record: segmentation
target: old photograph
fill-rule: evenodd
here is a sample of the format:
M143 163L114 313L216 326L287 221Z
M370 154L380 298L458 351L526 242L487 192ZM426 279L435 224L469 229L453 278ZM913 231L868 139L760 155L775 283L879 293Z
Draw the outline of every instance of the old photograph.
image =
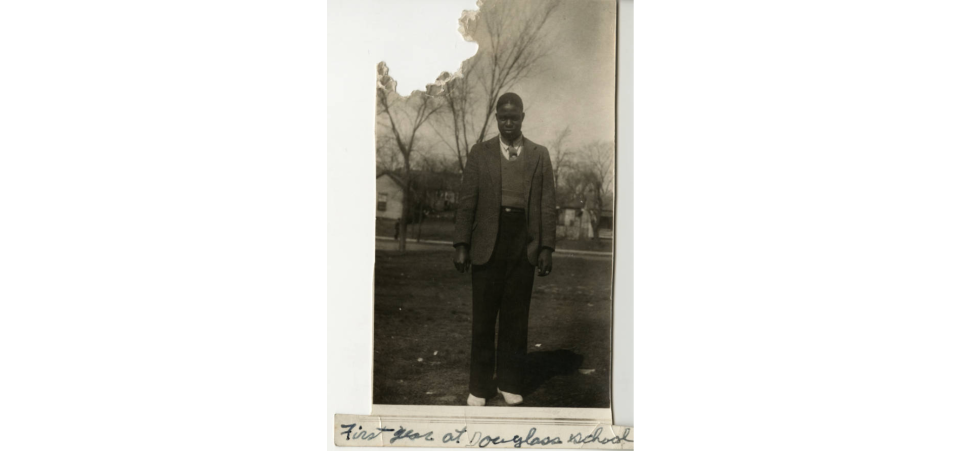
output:
M373 405L609 408L611 404L611 332L615 227L617 3L613 0L484 0L458 19L464 39L478 43L478 53L453 70L439 74L436 82L406 96L398 94L388 59L376 67L376 247L374 281Z

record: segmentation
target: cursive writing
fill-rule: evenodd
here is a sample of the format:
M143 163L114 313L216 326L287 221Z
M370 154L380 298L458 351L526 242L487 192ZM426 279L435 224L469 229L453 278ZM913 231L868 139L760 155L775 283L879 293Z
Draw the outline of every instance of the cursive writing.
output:
M452 441L456 441L456 443L460 443L460 439L467 429L465 426L463 429L456 430L453 432L458 432L456 436L450 433L445 434L443 437L443 443L448 443Z
M628 442L632 443L634 441L627 439L631 428L624 428L622 436L615 436L611 438L605 438L601 437L602 427L597 427L593 432L585 437L582 437L580 433L575 434L571 434L568 442L575 444L586 444L593 443L606 444L610 443L615 444L619 444L623 442Z
M349 440L355 440L368 441L375 440L386 434L392 434L389 443L393 444L399 441L406 441L415 442L419 440L430 442L434 441L434 430L423 433L400 426L396 429L378 427L371 430L365 430L355 423L339 425L343 430L339 433ZM473 432L465 445L476 446L482 448L492 445L512 444L515 448L558 445L564 444L560 437L538 436L536 427L531 427L525 436L515 435L511 437L487 435L480 431ZM567 443L578 445L595 443L603 445L610 444L633 443L629 438L630 428L624 428L621 435L610 437L603 437L604 427L596 427L591 433L585 436L581 433L571 434ZM445 433L442 438L442 443L449 443L454 442L458 444L467 432L467 426L460 429L455 429L453 433Z
M375 428L376 432L368 431L363 431L363 426L360 426L355 433L353 429L357 427L356 423L349 424L340 424L341 428L347 429L339 434L346 436L347 440L373 440L379 437L384 432L393 432L395 429Z
M391 444L399 440L407 439L411 441L415 441L421 438L426 441L435 441L432 437L433 431L428 432L425 434L416 433L411 429L407 430L401 426L398 431L394 432L394 437L389 440Z
M515 448L520 448L524 445L533 446L539 445L542 446L563 444L562 440L558 437L536 437L537 429L534 427L529 429L525 438L515 434L511 439L506 439L499 436L491 436L482 434L482 432L475 432L471 438L470 444L478 446L482 448L491 445L497 445L512 442Z

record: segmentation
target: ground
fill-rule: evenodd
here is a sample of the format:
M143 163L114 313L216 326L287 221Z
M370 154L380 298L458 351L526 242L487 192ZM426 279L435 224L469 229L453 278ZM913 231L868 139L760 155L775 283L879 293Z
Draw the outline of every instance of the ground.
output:
M376 250L375 276L374 371L374 402L378 404L464 405L468 394L471 317L470 275L457 273L452 262L453 250L435 250L414 251L403 254L393 251ZM611 292L612 258L555 254L553 275L536 279L531 307L528 347L530 369L524 395L524 405L531 407L609 407L611 332ZM487 405L505 405L501 397L489 401Z
M453 241L454 225L451 215L447 214L443 216L425 218L422 224L414 223L408 224L408 242L415 242L418 237L423 240ZM607 252L612 252L612 240L607 239L595 240L572 240L558 239L556 249ZM395 228L396 220L378 218L376 222L376 236L393 238L395 234Z

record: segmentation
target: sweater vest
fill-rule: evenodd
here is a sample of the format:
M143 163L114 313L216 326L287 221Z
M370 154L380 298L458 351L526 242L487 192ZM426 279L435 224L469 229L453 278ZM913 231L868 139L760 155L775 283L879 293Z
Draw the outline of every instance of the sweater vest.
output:
M523 192L523 162L524 158L528 152L520 152L517 158L513 161L508 160L501 152L501 185L502 191L501 206L505 207L526 208L526 193Z

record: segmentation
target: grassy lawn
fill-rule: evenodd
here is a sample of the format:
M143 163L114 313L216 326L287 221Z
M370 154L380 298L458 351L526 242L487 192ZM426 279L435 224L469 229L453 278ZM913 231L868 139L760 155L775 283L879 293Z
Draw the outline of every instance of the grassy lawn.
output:
M422 224L412 223L407 225L407 237L409 241L413 241L417 239L419 231L420 238L426 240L431 240L452 241L453 239L455 225L450 219L440 218L426 218ZM378 218L376 226L376 236L382 236L393 237L395 233L395 221L391 220L382 220Z
M454 233L454 224L450 218L435 218L431 217L424 220L422 224L413 223L408 225L408 241L415 241L419 235L420 239L425 240L452 241ZM599 241L593 240L569 240L559 239L557 243L557 249L608 252L612 252L612 240L604 239ZM378 218L376 222L376 236L387 237L393 237L395 233L395 220L382 220Z
M469 274L459 274L454 270L449 251L422 251L403 254L393 251L377 251L375 267L374 380L374 402L379 404L464 405L468 393L471 316L471 290ZM524 393L526 407L609 407L611 284L611 259L556 256L552 276L536 279L531 308L528 347L530 364ZM505 405L500 397L487 405Z
M594 251L599 252L612 252L613 241L605 238L598 241L593 239L587 240L573 240L557 239L557 249L568 250Z

